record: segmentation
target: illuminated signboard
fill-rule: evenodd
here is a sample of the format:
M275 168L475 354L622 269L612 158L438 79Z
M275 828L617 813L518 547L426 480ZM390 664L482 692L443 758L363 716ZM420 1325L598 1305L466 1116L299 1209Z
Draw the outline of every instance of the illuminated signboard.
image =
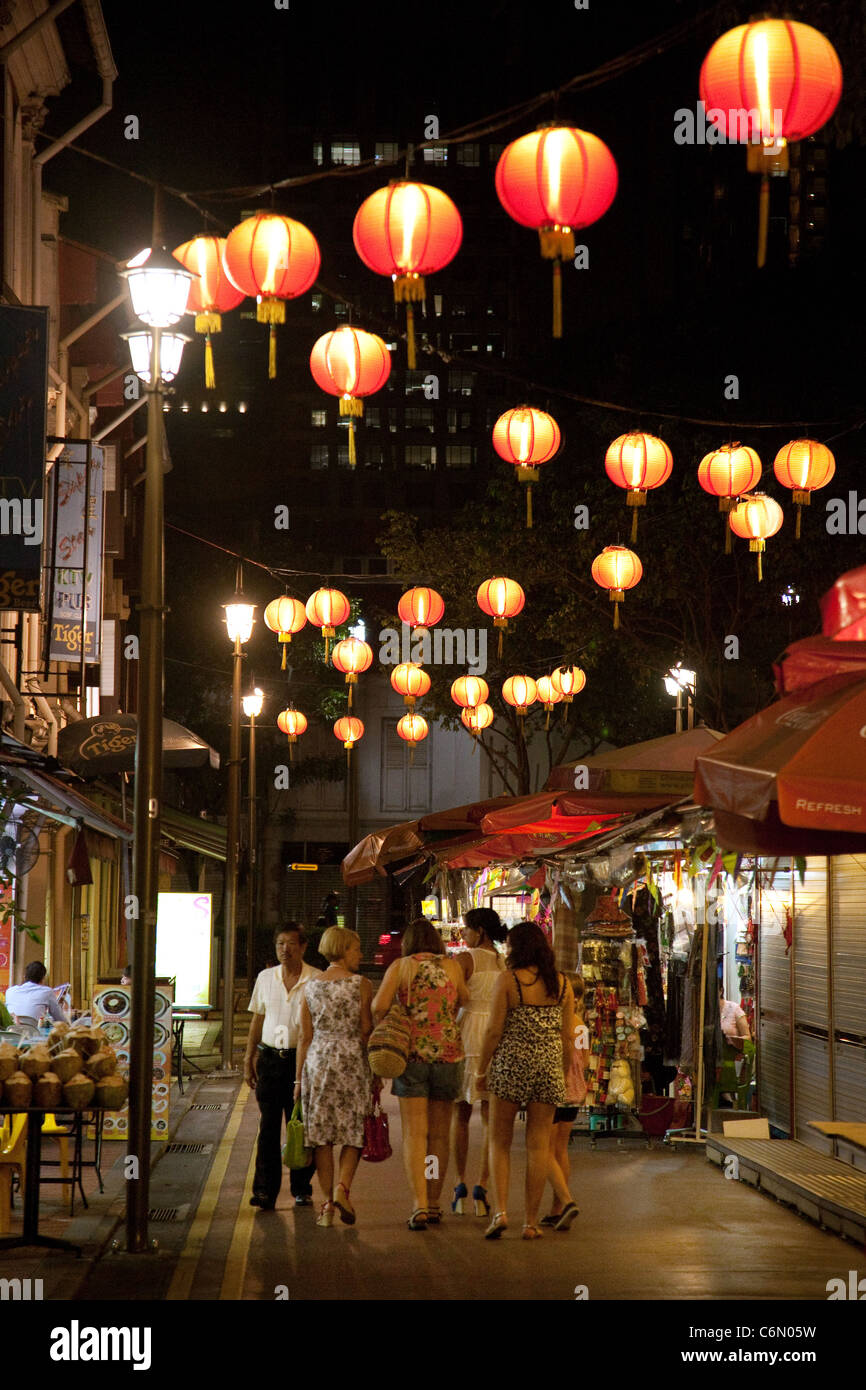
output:
M166 892L158 894L156 961L156 975L175 979L175 1007L210 1007L210 981L212 938L212 893L178 893Z

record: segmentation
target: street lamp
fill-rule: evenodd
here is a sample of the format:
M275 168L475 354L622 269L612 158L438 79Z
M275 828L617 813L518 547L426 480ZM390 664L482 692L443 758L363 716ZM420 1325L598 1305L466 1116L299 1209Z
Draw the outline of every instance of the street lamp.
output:
M231 601L224 606L227 634L233 645L233 673L230 746L228 768L227 821L227 849L225 886L224 981L222 1067L224 1071L232 1071L233 1011L237 909L237 884L240 819L241 738L240 734L242 647L249 639L254 625L256 605L245 602L239 566L236 591Z
M676 733L682 732L683 692L687 695L687 726L690 731L694 725L694 701L696 682L696 675L694 671L683 668L679 661L676 666L670 669L664 679L665 688L668 694L677 698L676 712Z
M130 1038L129 1152L136 1159L138 1173L127 1182L127 1250L136 1253L146 1249L148 1225L156 930L162 774L164 583L163 426L163 363L161 334L178 322L184 312L193 276L161 246L159 196L154 204L153 250L146 248L120 273L129 285L134 310L149 328L150 363L145 377L148 400L140 614L140 663L138 729L135 758L133 858L134 915L132 996ZM182 344L172 350L172 368L177 371ZM133 362L137 374L143 365L138 344Z
M154 332L145 327L135 326L120 336L129 346L133 369L146 385L150 385ZM182 355L184 347L191 339L190 335L165 329L160 333L160 374L162 383L166 384L174 380L180 369Z
M249 886L249 921L247 946L249 986L252 990L255 964L255 924L257 900L257 840L256 817L256 746L255 741L256 719L261 715L264 697L261 689L256 687L252 693L243 697L243 710L250 723L249 760L248 766L249 836L248 878Z

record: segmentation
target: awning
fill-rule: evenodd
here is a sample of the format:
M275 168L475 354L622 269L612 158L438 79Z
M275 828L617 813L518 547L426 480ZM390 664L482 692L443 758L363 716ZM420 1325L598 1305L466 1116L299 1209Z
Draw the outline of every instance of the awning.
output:
M164 806L161 811L160 826L162 836L182 847L224 862L227 857L227 827Z
M694 795L702 805L756 822L765 822L775 801L781 824L820 832L866 833L866 678L861 674L833 676L811 687L807 692L789 695L746 721L696 761Z
M823 635L839 642L866 639L866 566L843 573L836 581L833 586L820 600Z
M117 839L131 841L133 837L132 827L97 806L81 793L73 790L50 775L24 766L4 767L6 780L13 781L24 789L22 795L16 795L16 800L23 805L31 804L39 810L41 798L55 809L55 818L74 826L81 822L92 829Z
M834 675L859 673L866 680L866 640L837 640L828 636L806 638L791 644L773 667L777 690L780 695L787 695L807 688Z
M545 790L569 793L568 806L560 806L566 812L587 811L636 811L654 809L691 795L695 758L715 745L724 735L703 726L691 730L614 749L553 768ZM588 768L588 786L575 788L575 773L582 767ZM633 803L624 798L634 798Z
M83 777L96 777L134 771L138 721L134 713L84 719L67 724L58 733L58 758L62 764ZM163 719L163 765L166 769L208 766L219 768L219 755L197 735L172 720Z

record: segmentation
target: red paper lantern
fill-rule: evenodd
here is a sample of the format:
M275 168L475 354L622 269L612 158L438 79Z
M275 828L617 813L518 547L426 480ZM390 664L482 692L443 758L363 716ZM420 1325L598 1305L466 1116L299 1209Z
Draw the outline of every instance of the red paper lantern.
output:
M718 38L707 54L700 73L700 95L707 108L707 119L728 140L748 144L747 161L749 171L762 174L757 266L765 265L769 214L769 176L788 173L787 142L799 140L818 130L834 112L843 86L841 66L834 48L820 32L805 24L790 20L763 19L740 25Z
M489 695L489 688L487 684L482 678L470 675L458 677L451 685L451 699L461 708L474 708L485 702Z
M307 718L303 713L292 708L288 708L280 713L277 719L278 728L288 737L290 762L293 761L293 746L297 741L298 737L304 733L308 726Z
M345 683L349 686L348 705L351 709L353 702L353 686L357 683L359 674L369 669L373 660L373 652L369 644L355 637L351 636L336 644L332 656L332 661L335 668L345 674Z
M827 446L817 441L800 439L790 442L778 452L774 461L774 472L781 485L792 489L792 499L796 507L796 520L795 539L799 540L801 532L801 507L810 505L811 493L825 486L835 475L835 457Z
M444 614L444 601L438 592L428 587L415 587L403 594L398 603L398 612L401 622L408 624L411 628L423 631L439 622Z
M397 732L401 739L409 743L413 750L415 744L425 739L428 735L428 725L426 721L421 715L413 713L406 713L397 723Z
M494 448L499 456L517 467L518 480L527 484L526 504L528 529L532 527L531 483L538 481L538 467L553 458L561 447L561 431L556 421L548 413L532 407L522 406L507 411L499 417L494 426L492 436Z
M614 628L618 629L620 625L619 614L619 604L625 599L625 591L633 587L640 581L643 571L639 557L627 547L617 545L604 548L603 552L594 560L591 570L593 579L599 586L608 590L610 600L615 603L614 620Z
M574 695L580 693L586 685L586 676L583 670L578 666L573 665L566 667L559 667L554 670L551 676L551 682L555 690L557 690L566 704L573 702Z
M305 609L308 620L315 626L321 628L325 641L325 653L327 661L329 652L329 641L335 634L336 627L346 622L350 614L351 609L349 600L340 590L324 587L314 592L307 600Z
M316 279L320 265L320 252L315 237L304 224L276 213L260 213L242 221L228 235L224 252L224 265L230 279L236 287L257 300L257 320L269 324L269 378L276 376L276 347L275 324L285 322L285 300L295 298L307 291Z
M478 738L484 729L490 726L494 720L494 712L488 703L480 703L479 705L462 709L461 714L461 720L465 727L474 738Z
M476 601L483 612L494 618L494 626L499 629L498 656L501 657L503 632L507 630L508 620L521 612L525 603L525 595L523 589L517 582L504 577L495 577L482 583L477 592Z
M416 699L420 698L427 694L431 687L431 678L417 663L403 663L396 666L391 674L390 681L393 689L403 697L405 703L409 709L413 709Z
M550 715L555 705L563 700L562 694L553 684L552 677L542 675L537 682L537 698L542 703L547 715L545 729L549 729Z
M617 486L627 489L627 505L633 509L631 537L633 543L637 537L637 508L646 504L646 492L661 486L670 476L673 464L671 451L661 439L645 433L623 434L612 442L605 455L605 468L609 477Z
M195 314L195 332L205 335L205 384L207 389L215 389L215 379L211 335L221 331L221 315L236 308L245 298L244 292L233 285L222 262L226 239L216 236L200 235L177 247L172 254L197 277L192 280L186 311Z
M741 538L750 540L750 551L757 554L758 581L762 581L762 554L766 548L766 540L778 532L783 523L784 515L782 508L773 498L765 494L754 494L739 502L729 515L728 523L732 531Z
M297 599L284 595L270 602L266 607L263 615L266 626L272 631L278 634L278 641L283 647L281 669L286 670L286 645L290 643L293 635L303 629L307 621L304 605Z
M350 416L349 431L349 463L353 468L356 463L354 418L363 415L363 397L373 394L382 388L390 376L391 358L385 342L379 336L344 325L319 338L313 347L310 358L311 373L320 389L340 397L339 414Z
M575 253L574 231L594 223L607 211L616 195L618 180L617 168L610 150L598 137L576 128L552 125L518 138L506 147L497 164L495 179L497 194L507 213L522 226L535 227L539 230L542 258L553 260L553 337L562 337L561 260L573 261Z
M370 269L393 278L395 301L407 303L408 364L411 370L416 368L413 302L425 300L425 276L442 268L451 261L459 249L462 238L462 221L455 204L442 190L425 184L396 180L371 195L361 205L354 220L353 237L358 255Z
M517 715L522 717L527 714L529 706L537 701L537 686L533 678L525 675L516 675L506 679L502 687L502 695L505 702L514 708Z

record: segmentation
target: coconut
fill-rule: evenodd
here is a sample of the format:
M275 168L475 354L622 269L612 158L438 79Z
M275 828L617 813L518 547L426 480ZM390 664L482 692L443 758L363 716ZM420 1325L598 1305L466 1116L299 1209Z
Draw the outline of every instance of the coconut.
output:
M22 1050L20 1057L20 1069L34 1081L45 1074L51 1067L51 1058L46 1044L37 1044L25 1051Z
M87 1030L71 1030L67 1036L67 1040L71 1046L75 1047L83 1060L99 1050L102 1043L101 1030L85 1029Z
M110 1075L104 1077L96 1083L95 1098L95 1104L100 1107L114 1110L121 1109L126 1102L128 1095L128 1082L118 1075Z
M51 1061L51 1068L59 1078L62 1084L70 1080L82 1070L82 1058L77 1049L70 1047L56 1054Z
M87 1075L93 1079L98 1080L115 1072L117 1063L116 1054L111 1047L101 1049L95 1053L85 1062L84 1069Z
M63 1085L62 1092L64 1105L74 1110L84 1109L92 1100L95 1090L95 1083L82 1073L73 1077Z
M24 1109L30 1105L32 1093L32 1083L30 1077L22 1071L17 1071L5 1080L3 1088L3 1098L4 1104L16 1109Z
M17 1049L10 1042L2 1042L0 1046L0 1084L19 1069Z
M66 1022L56 1022L48 1036L48 1042L49 1048L54 1048L60 1045L67 1046L67 1035L70 1030L70 1025Z
M33 1089L33 1105L39 1108L53 1111L59 1107L62 1099L62 1084L56 1073L48 1071L35 1082Z

